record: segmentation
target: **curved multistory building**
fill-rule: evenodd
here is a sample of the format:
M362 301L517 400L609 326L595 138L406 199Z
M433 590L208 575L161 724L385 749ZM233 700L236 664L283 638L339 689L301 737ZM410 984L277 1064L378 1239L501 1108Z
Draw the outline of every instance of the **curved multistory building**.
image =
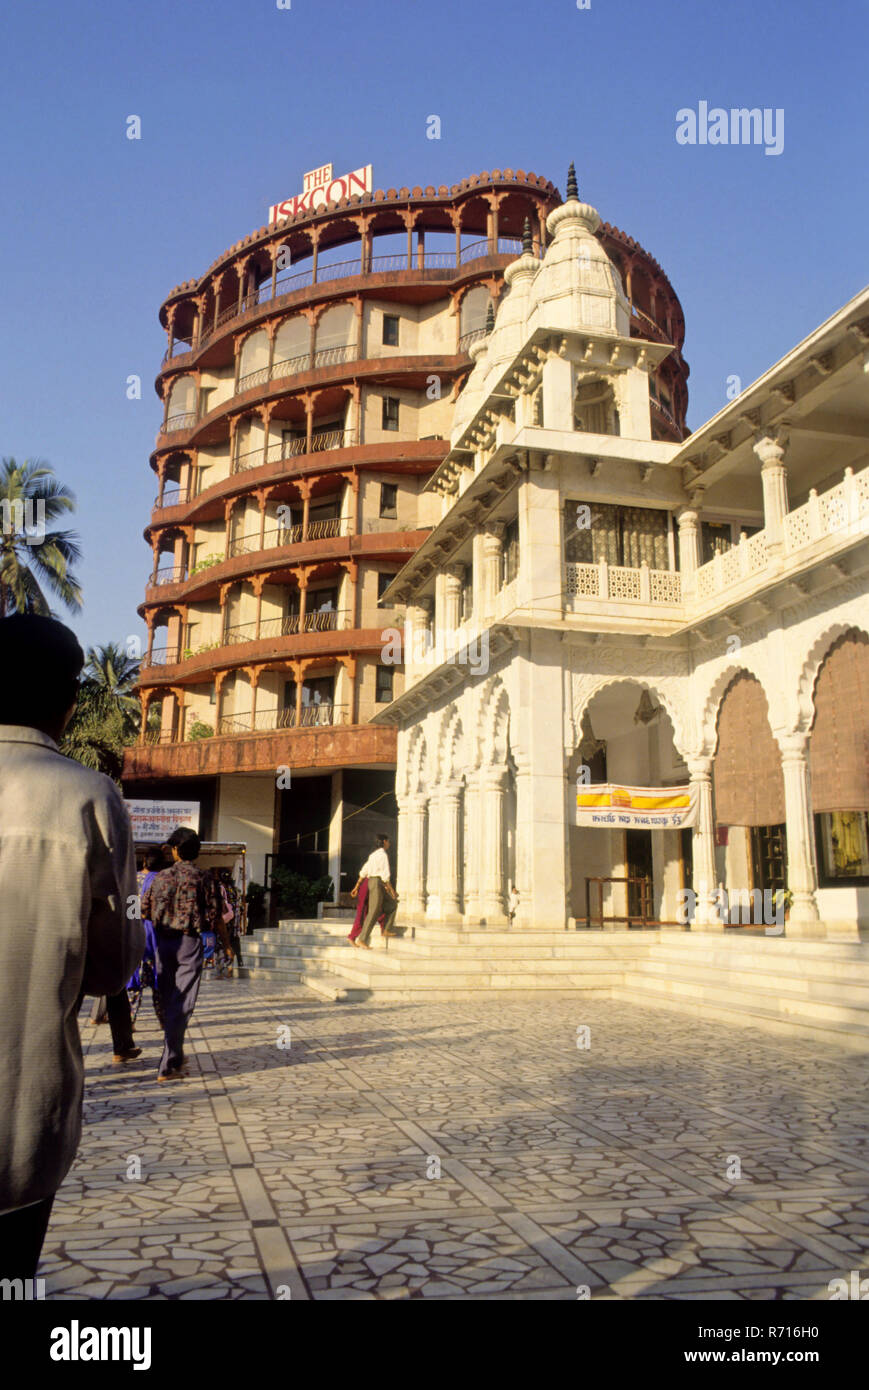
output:
M130 796L198 800L204 836L247 841L255 879L267 873L266 855L287 855L301 868L331 873L337 889L351 884L373 829L394 825L395 730L368 721L402 691L403 672L385 630L403 627L404 611L379 603L389 584L440 519L439 497L424 487L448 453L454 406L505 286L504 271L523 249L543 255L548 214L562 201L553 183L532 173L495 169L449 187L380 190L302 206L229 247L202 275L175 288L159 310L168 345L155 385L165 413L150 462L158 485L146 536L153 558L141 612L149 633L139 681L144 733L125 763L125 785ZM663 270L632 238L604 222L597 231L630 305L630 335L670 348L650 375L653 437L676 444L685 437L688 368L681 354L685 325L678 300Z

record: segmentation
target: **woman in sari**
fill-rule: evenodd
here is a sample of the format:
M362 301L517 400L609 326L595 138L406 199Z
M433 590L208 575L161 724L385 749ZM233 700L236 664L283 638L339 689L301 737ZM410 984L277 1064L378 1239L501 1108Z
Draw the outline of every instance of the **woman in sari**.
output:
M353 926L348 938L354 944L361 932L365 917L368 895L368 882L367 877L360 880L358 887L358 895L356 911ZM385 912L377 919L383 935L384 931Z

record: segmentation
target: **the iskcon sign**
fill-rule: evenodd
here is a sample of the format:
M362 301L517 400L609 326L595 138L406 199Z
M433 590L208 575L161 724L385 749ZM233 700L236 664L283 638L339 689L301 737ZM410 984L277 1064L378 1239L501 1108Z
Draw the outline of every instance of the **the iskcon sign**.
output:
M372 165L367 165L341 176L333 177L333 167L331 163L304 174L303 191L270 207L269 219L270 224L342 198L371 192L373 188Z

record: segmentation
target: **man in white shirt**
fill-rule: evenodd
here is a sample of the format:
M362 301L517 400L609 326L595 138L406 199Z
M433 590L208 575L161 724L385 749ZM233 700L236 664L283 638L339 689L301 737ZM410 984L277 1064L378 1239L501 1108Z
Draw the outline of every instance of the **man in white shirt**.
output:
M391 871L387 852L390 846L389 838L384 835L377 837L375 848L362 867L352 893L354 897L363 878L368 879L368 895L365 918L357 943L361 948L370 949L369 941L374 926L380 915L384 914L383 935L388 936L393 925L397 909L397 898L391 883Z
M73 634L59 622L30 614L0 619L0 1279L34 1278L54 1196L74 1160L81 1133L83 1065L77 1017L80 993L112 995L124 986L143 955L144 930L136 915L127 916L128 900L137 894L131 824L120 794L110 779L63 756L57 746L75 705L83 654Z

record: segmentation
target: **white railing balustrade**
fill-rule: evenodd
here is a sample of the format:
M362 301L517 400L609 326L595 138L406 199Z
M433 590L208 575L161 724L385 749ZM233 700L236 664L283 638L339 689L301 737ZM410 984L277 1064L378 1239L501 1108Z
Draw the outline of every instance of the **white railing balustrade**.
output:
M785 515L784 522L784 539L786 552L792 553L828 536L866 533L869 514L869 467L864 468L856 475L850 467L845 469L843 481L821 494L812 488L807 503Z
M605 560L592 563L567 563L565 593L572 598L586 598L672 605L682 603L681 578L679 572L653 569L644 564L638 568L611 565Z

